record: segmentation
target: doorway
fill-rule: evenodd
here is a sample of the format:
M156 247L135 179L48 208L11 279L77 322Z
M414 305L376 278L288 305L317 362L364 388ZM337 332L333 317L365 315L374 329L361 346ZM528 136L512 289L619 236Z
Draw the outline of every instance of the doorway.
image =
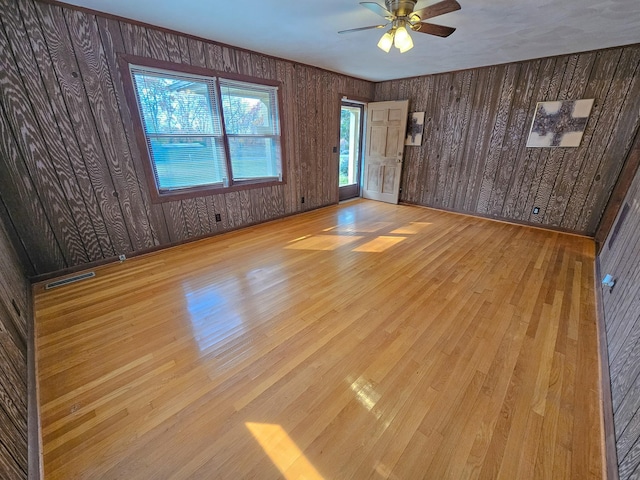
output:
M342 101L341 105L340 128L339 157L339 199L340 201L360 196L362 145L362 138L364 114L364 105L346 101Z

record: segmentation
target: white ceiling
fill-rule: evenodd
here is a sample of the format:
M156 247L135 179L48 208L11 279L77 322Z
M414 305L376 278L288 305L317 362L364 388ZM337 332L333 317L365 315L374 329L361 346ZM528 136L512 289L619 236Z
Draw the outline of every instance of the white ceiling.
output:
M378 81L450 71L636 43L640 43L640 0L459 0L462 10L432 19L433 23L456 27L457 31L447 39L412 32L415 48L401 55L394 47L388 55L375 46L384 31L377 29L339 35L338 30L378 24L385 20L359 5L359 0L248 0L236 3L214 0L66 0L70 3L190 34L373 81ZM417 10L438 0L419 0Z

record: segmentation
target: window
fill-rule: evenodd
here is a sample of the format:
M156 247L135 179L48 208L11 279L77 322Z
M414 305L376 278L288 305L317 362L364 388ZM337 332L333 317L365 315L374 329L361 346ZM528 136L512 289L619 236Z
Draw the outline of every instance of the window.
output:
M123 58L120 65L127 70L125 84L132 110L137 110L138 116L134 121L138 128L138 140L144 156L148 161L145 168L154 201L168 200L268 184L281 183L283 179L280 125L278 102L278 86L273 84L255 83L244 78L221 76L212 71L189 66L153 61L154 66L144 65L150 61L138 58Z
M279 123L277 113L277 91L271 87L221 79L220 84L224 122L229 145L229 153L233 181L239 181L260 178L278 178L280 174L280 146Z

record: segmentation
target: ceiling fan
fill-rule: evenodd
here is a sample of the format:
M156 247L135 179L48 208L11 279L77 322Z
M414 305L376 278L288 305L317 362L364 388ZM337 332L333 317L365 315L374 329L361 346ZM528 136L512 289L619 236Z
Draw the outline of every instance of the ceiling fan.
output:
M428 23L423 21L437 16L459 10L462 6L455 0L445 0L414 11L417 0L385 0L385 7L375 2L360 2L361 5L386 19L388 23L339 31L338 34L349 33L364 30L385 28L391 24L391 27L381 38L377 45L386 52L390 51L392 44L403 53L413 48L413 42L408 32L407 27L413 31L443 37L447 37L454 32L455 28Z

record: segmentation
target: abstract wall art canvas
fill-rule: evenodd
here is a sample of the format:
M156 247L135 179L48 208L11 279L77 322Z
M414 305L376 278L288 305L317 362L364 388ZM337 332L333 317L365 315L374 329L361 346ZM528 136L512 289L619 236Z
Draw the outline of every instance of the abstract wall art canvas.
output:
M410 113L408 122L407 127L407 135L405 141L405 145L410 146L421 146L424 128L424 122L425 112L414 112Z
M532 123L526 147L579 147L593 103L595 99L583 99L581 100L538 102Z

